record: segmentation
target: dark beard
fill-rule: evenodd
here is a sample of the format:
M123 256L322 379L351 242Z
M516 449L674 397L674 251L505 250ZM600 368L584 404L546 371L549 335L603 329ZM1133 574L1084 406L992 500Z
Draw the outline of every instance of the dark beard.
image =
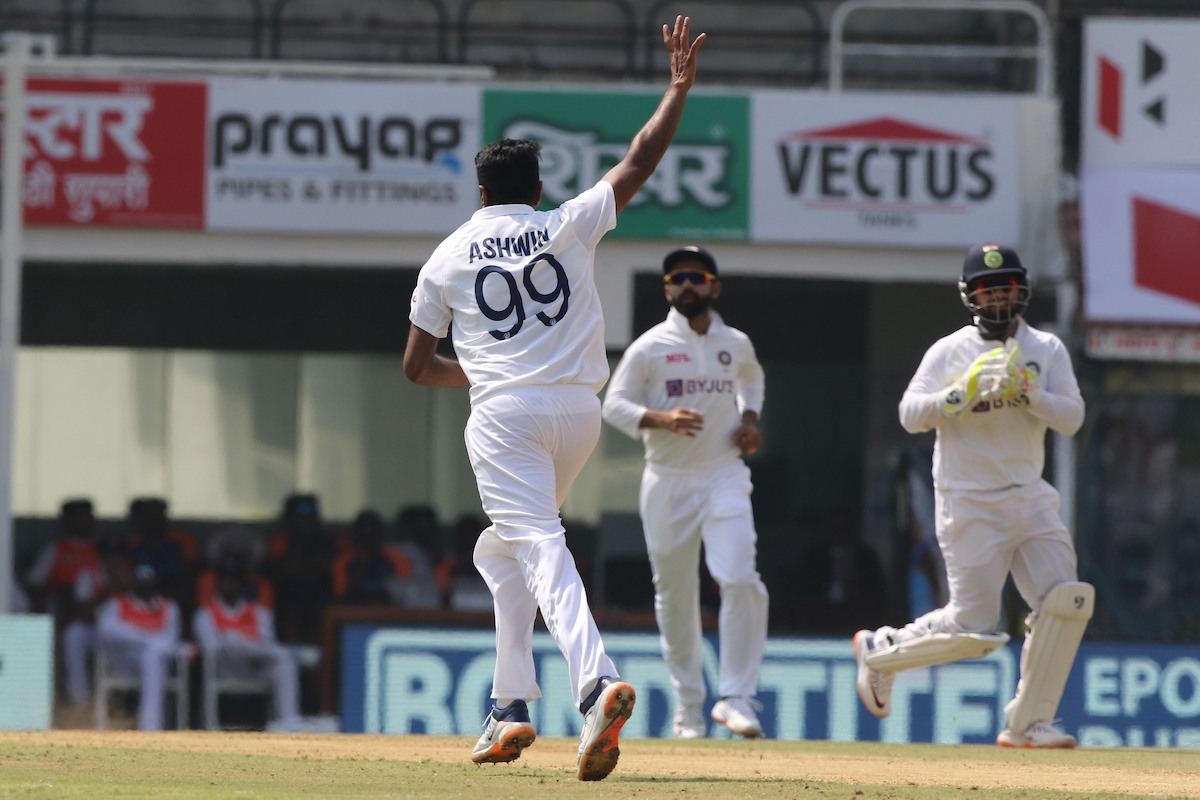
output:
M681 294L672 304L677 311L688 319L692 319L708 311L712 303L712 298L701 296L697 294L693 295Z

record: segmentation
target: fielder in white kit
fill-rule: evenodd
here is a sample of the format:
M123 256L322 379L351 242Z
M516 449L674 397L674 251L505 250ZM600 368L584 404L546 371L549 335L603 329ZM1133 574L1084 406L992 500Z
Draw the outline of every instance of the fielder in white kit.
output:
M646 458L639 507L654 579L656 615L664 654L676 696L674 731L679 738L699 738L707 733L702 709L706 694L703 667L698 568L701 541L705 546L706 564L721 590L719 698L710 715L734 732L751 738L763 735L754 698L767 632L768 593L756 569L756 536L750 500L750 471L738 456L756 451L763 441L757 425L764 393L763 372L747 335L727 325L710 307L721 291L715 259L700 247L685 247L669 253L663 261L665 296L671 307L666 320L647 331L629 346L615 372L602 408L606 421L645 444Z
M986 655L1009 640L1006 635L992 633L1000 618L1002 592L1008 573L1032 611L1021 657L1021 676L1015 698L1005 707L1006 723L996 742L1007 747L1074 748L1076 739L1053 725L1070 667L1094 607L1094 588L1077 580L1074 544L1059 515L1059 493L1042 478L1046 427L1068 436L1077 432L1084 418L1084 405L1066 348L1056 336L1030 327L1021 317L1031 295L1025 270L1014 250L993 244L971 248L966 257L959 286L962 300L975 317L975 322L938 341L926 352L900 403L900 423L911 433L937 429L933 470L936 498L936 533L946 565L950 602L899 629L888 627L858 633L854 639L860 699L877 718L889 715L891 689L896 671Z
M440 245L422 269L412 298L411 327L404 362L405 375L419 384L447 387L470 386L472 410L466 429L466 444L484 508L492 523L477 541L473 560L494 598L497 651L492 697L495 703L471 758L478 763L512 761L537 738L526 703L540 697L530 645L537 609L567 660L574 698L585 716L578 759L579 780L601 780L613 770L619 757L618 734L636 702L633 687L622 681L604 649L557 513L571 484L597 444L601 422L598 393L608 377L603 318L593 278L595 246L659 164L676 131L695 73L697 52L704 35L689 44L690 21L682 17L662 32L672 63L672 80L654 114L632 141L627 154L597 184L552 212L535 211L541 197L538 163L540 144L525 140L504 140L487 145L475 158L483 208ZM457 361L436 355L437 343L452 325Z

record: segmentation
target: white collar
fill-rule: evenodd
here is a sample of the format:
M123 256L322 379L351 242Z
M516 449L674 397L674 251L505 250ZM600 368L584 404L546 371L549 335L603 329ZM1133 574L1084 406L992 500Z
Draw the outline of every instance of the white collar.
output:
M703 336L710 336L716 334L724 325L722 318L715 310L710 307L709 312L709 326L705 334L700 334L691 328L689 319L672 306L668 313L667 324L682 335L696 337Z

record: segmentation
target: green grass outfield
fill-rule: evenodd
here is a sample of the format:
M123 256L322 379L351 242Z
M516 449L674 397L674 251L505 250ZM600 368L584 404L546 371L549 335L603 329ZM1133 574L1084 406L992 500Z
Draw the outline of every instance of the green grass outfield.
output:
M607 797L624 798L981 798L1200 797L1200 752L1152 749L1020 751L980 746L891 745L867 743L632 740L623 742L619 770L602 783L578 783L572 768L575 743L567 740L540 740L515 764L477 767L467 760L471 741L458 737L331 737L185 733L143 734L62 731L0 736L0 797L41 798L408 798L487 798L495 800L530 800Z

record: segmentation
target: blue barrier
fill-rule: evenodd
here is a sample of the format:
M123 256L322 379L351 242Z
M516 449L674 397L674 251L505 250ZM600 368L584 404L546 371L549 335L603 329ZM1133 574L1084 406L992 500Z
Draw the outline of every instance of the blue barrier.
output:
M768 641L759 683L764 731L769 738L899 742L992 743L1003 722L1003 707L1015 691L1020 648L1012 644L983 659L900 673L893 691L893 713L878 721L860 705L855 686L856 671L850 640L774 638ZM347 625L342 634L342 721L347 732L456 734L475 735L487 711L494 663L493 632ZM1088 746L1155 746L1200 747L1200 647L1084 644L1073 668L1059 713L1064 727ZM608 634L604 642L620 673L638 689L638 709L624 730L629 737L671 736L674 698L656 634ZM533 654L543 697L529 708L541 736L577 736L582 722L570 692L565 661L547 633L537 633L533 641ZM717 638L706 638L704 660L710 707L716 698ZM731 736L723 726L710 724L709 735L719 739Z

